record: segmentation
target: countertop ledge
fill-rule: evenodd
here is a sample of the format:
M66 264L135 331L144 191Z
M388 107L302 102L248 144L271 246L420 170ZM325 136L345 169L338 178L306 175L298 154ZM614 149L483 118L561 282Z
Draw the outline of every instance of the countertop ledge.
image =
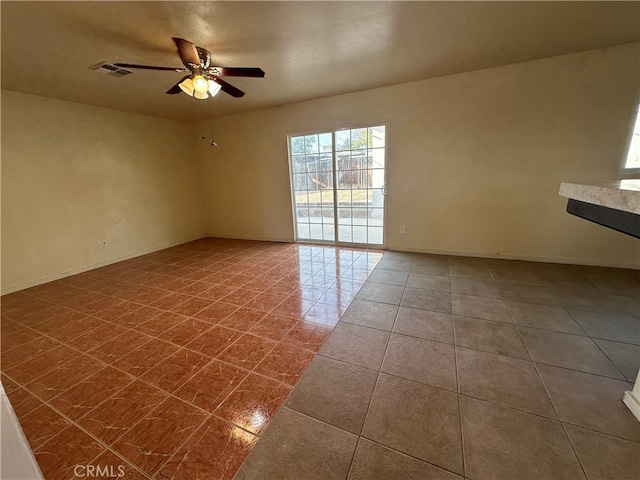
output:
M588 182L582 183L562 182L560 186L559 195L571 199L602 206L635 214L640 214L640 179L626 179L622 180L607 182Z

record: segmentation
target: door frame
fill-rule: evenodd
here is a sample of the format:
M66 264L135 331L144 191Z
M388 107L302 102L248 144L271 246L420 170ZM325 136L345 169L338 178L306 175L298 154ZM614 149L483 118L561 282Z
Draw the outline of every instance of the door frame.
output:
M390 121L386 121L366 123L367 124L351 124L344 126L334 127L327 129L320 129L297 133L291 133L287 135L287 148L289 171L289 180L292 211L292 218L294 237L294 243L313 244L332 245L344 247L364 248L387 249L387 202L388 190L387 185L389 137ZM385 140L384 153L385 157L384 170L384 195L382 238L382 244L374 244L350 242L342 242L338 240L337 193L337 152L335 146L336 131L356 129L370 128L376 126L385 126ZM333 187L334 233L335 241L327 240L299 239L296 218L296 212L295 193L293 181L293 170L291 146L291 138L302 136L320 134L325 134L330 133L332 137L332 163Z

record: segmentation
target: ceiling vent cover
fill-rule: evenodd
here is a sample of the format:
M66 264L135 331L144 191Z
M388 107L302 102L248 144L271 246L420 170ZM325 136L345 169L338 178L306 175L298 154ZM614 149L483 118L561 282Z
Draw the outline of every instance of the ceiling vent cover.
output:
M102 62L90 68L93 70L105 74L116 77L122 77L134 73L131 71L108 63Z

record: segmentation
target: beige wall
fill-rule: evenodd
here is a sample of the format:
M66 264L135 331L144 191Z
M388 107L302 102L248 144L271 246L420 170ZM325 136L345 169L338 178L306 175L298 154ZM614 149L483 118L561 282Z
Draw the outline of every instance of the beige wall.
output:
M178 122L7 91L2 91L2 291L7 292L103 264L204 236L201 196L194 186L197 182L197 170L185 123ZM101 247L101 240L107 240L107 247Z
M638 98L639 78L639 44L632 44L461 74L349 94L267 110L215 119L212 125L218 147L212 148L198 136L209 136L209 123L204 121L193 135L202 171L207 233L214 236L293 240L293 231L286 142L287 134L384 122L388 122L387 191L387 245L390 249L480 255L636 267L640 264L639 241L565 213L566 200L557 195L561 181L603 181L617 178L627 136ZM401 224L406 225L406 235L398 232Z

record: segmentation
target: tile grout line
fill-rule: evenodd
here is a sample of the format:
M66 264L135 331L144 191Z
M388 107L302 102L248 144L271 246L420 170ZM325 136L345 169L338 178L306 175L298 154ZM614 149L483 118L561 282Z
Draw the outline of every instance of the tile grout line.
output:
M362 425L358 434L358 440L351 459L347 473L347 478L348 478L352 470L358 446L363 435L364 428L366 424L377 388L382 374L382 370L387 353L389 344L391 339L391 336L400 307L398 303L394 318L394 322L389 333L385 347L385 351L383 355L377 372L376 381L372 390L371 397L369 400ZM403 287L403 296L405 287Z
M538 379L544 390L551 405L564 434L564 438L568 443L575 458L579 465L585 479L589 478L583 465L571 440L558 412L557 408L550 394L546 384L544 382L537 366L533 359L525 341L521 334L520 330L516 328L519 337L524 345L529 356L534 369L538 377ZM509 312L510 316L511 312Z
M460 438L463 473L463 477L466 477L468 469L464 445L464 438L463 417L461 397L461 387L459 371L458 350L456 331L455 323L454 319L455 319L453 308L453 292L450 293L451 311L451 320L453 332L453 343L456 379L458 410L460 433ZM451 265L449 261L449 273ZM451 276L449 275L449 280L451 280Z

